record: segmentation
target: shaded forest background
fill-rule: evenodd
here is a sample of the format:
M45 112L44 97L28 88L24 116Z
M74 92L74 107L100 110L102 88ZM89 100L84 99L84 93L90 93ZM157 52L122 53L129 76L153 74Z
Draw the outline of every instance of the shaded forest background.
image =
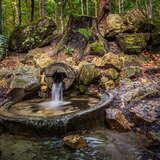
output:
M34 22L43 17L48 16L53 17L58 27L58 32L63 32L67 21L69 16L72 15L86 15L96 17L99 15L100 1L101 0L0 0L0 33L4 32L3 33L3 34L8 35L12 32L15 27L19 25L26 25ZM111 13L125 13L129 10L133 9L134 8L140 8L147 12L148 16L148 18L152 19L152 23L160 24L160 0L111 0L110 3L110 9Z

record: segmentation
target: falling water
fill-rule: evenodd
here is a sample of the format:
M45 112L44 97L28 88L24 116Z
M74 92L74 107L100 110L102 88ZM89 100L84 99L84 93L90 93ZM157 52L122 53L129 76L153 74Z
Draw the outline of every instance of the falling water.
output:
M69 102L67 102L63 101L63 86L62 82L58 83L53 83L51 93L52 98L51 96L51 101L47 102L44 102L40 104L41 106L46 107L55 108L69 104L71 103Z
M64 101L63 100L63 91L62 82L60 83L53 83L52 88L52 94L51 92L52 96L52 100L56 102Z

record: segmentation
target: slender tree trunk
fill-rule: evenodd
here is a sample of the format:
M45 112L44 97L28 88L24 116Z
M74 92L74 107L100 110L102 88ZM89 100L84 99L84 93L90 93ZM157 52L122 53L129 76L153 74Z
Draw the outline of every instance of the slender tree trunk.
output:
M42 0L42 1L41 5L42 3L41 9L42 13L42 17L45 17L46 12L45 8L46 10L46 0Z
M41 19L42 15L42 0L39 0L39 16Z
M123 13L124 11L124 0L119 0L119 13Z
M18 25L21 25L22 21L21 7L21 0L18 0L17 8L18 14Z
M94 4L95 12L95 17L98 17L98 5L97 0L94 0Z
M3 30L3 26L2 13L2 0L0 0L0 33L1 35Z
M151 19L153 18L153 7L152 0L147 0L147 8L148 18Z
M86 0L86 13L89 17L89 0Z
M30 8L31 12L31 16L29 17L31 17L30 21L32 22L34 19L34 0L31 0Z
M29 7L28 4L28 0L25 0L25 5L27 13L27 17L26 18L28 23L29 23L30 17L29 13L30 13Z
M81 0L81 12L83 16L84 14L84 5L83 0Z
M98 19L98 25L101 21L105 20L109 13L110 12L109 7L109 0L100 0L100 11Z

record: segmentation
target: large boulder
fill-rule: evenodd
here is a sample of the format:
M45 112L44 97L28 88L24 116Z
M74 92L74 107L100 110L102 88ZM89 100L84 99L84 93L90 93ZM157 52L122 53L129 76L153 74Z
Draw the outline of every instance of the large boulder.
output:
M100 76L100 72L96 67L94 64L90 63L85 63L87 64L82 64L80 68L80 72L79 79L80 84L88 85L92 82L97 78Z
M17 101L22 100L25 96L27 99L27 96L31 96L36 94L40 86L40 71L39 69L32 66L21 66L16 69L13 74L13 78L10 84L10 89L9 87L8 95L11 99L13 101Z
M40 48L36 48L31 50L30 50L26 56L26 61L24 61L28 64L30 64L30 63L35 65L36 66L41 68L42 69L48 66L49 65L54 63L53 57L52 59L50 55L49 57L49 54L45 52L41 49Z
M53 39L54 33L56 29L56 25L52 18L44 17L46 18L42 19L35 23L27 26L18 26L12 33L9 40L9 46L10 50L18 52L26 52L29 50L34 48L43 46L49 44Z
M133 54L140 53L147 48L147 46L149 38L149 34L147 33L122 33L124 34L119 34L117 37L117 42L122 50L126 53L129 54Z
M115 37L115 35L122 33L141 33L148 32L151 27L151 26L147 21L145 12L139 9L135 9L131 10L125 14L110 14L107 18L106 24L107 22L106 35L108 37Z
M58 50L57 52L63 51L64 49L71 50L75 53L77 54L78 53L80 57L82 56L88 43L92 36L92 27L94 23L94 19L93 17L85 16L70 16L65 34L62 39L61 43L58 45L57 50Z
M115 54L111 52L108 52L110 53L106 53L103 57L95 57L92 62L94 64L98 67L103 67L107 66L109 67L113 67L119 70L121 70L122 66L123 66L123 62L121 56Z

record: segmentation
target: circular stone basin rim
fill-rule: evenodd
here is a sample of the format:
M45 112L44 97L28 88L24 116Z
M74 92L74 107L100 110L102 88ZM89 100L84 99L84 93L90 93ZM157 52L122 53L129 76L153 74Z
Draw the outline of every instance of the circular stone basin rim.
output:
M12 128L13 126L15 130L16 128L21 129L21 125L22 127L23 125L22 130L23 131L26 125L26 133L30 127L33 129L33 133L36 129L36 132L41 132L43 127L43 133L44 133L46 129L46 132L56 135L64 134L69 127L68 131L74 131L84 129L86 128L86 125L89 125L91 120L93 123L95 118L96 121L100 119L105 118L104 113L105 108L111 103L113 99L113 95L107 93L106 96L106 100L102 100L96 105L94 107L88 108L84 110L57 116L49 117L43 117L23 116L17 115L7 112L7 109L3 108L0 109L0 125L1 125L8 129L12 132ZM103 118L101 115L101 113L103 113ZM17 133L19 134L21 131Z

